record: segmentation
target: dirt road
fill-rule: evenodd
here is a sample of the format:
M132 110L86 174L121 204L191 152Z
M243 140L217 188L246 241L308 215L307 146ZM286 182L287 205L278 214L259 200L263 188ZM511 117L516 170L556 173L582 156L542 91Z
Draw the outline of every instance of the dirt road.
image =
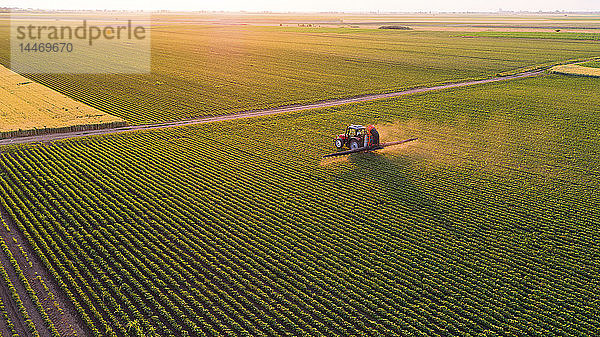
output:
M191 125L246 118L256 117L282 113L338 106L346 104L370 101L390 98L413 94L467 86L529 77L540 76L546 72L542 70L521 73L509 76L497 77L486 79L452 83L435 86L410 89L402 91L382 94L367 95L355 97L316 102L311 104L284 106L272 109L250 111L227 115L212 117L203 117L195 119L181 121L162 123L130 126L124 127L51 134L46 134L34 136L0 139L0 146L4 145L21 144L39 142L48 142L63 139L117 133L130 131L158 129L179 126Z

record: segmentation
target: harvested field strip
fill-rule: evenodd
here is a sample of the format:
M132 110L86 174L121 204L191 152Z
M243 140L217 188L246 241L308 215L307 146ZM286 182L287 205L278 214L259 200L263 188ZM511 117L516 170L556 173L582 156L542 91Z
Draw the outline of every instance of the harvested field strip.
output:
M568 65L562 65L556 66L551 68L550 71L554 73L566 75L582 76L589 77L600 77L600 67L591 67L583 66L575 64Z
M54 132L63 132L98 128L124 126L125 122L121 118L115 117L76 101L68 97L20 75L15 73L4 67L0 66L0 138L33 135Z

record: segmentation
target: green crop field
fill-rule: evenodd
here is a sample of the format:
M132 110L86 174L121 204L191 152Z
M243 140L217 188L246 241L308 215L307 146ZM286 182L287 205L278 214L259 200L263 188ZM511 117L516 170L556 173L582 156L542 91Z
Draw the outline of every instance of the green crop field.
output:
M597 56L598 50L596 41L531 40L515 39L467 39L450 32L399 31L370 29L281 27L176 24L163 20L156 23L152 32L152 74L106 74L92 75L70 74L35 74L28 77L74 99L135 124L186 119L201 116L221 115L242 111L366 94L396 91L400 89L437 83L492 76L497 73L517 71L522 68ZM8 49L0 48L0 64L9 65Z
M587 62L579 64L581 66L596 68L600 68L600 61L590 61L592 62Z
M335 108L195 126L67 140L52 144L3 148L0 164L0 201L96 336L214 336L333 335L392 336L594 336L600 334L600 251L597 241L600 231L599 165L600 135L600 87L597 79L551 75L526 79ZM334 148L330 137L349 123L377 123L384 141L417 135L418 141L376 154L358 154L345 159L322 161L321 156Z
M591 40L596 41L600 40L600 33L589 33L567 32L528 32L524 31L520 32L494 31L484 31L482 32L471 32L462 36L479 37L508 38L540 39L561 40Z
M52 133L20 138L8 133L0 148L0 336L144 336L600 336L600 161L600 78L561 75L595 73L598 69L598 16L584 13L500 14L235 13L168 13L153 14L151 73L117 75L100 62L90 64L103 74L9 74L13 81L5 86L0 116L15 121L9 130L18 131L34 116ZM529 78L505 77L500 81L459 86L388 99L307 110L305 105L263 117L257 113L211 120L205 124L137 125L228 114L491 77L522 73ZM324 155L335 151L333 137L350 124L375 124L384 143L416 137L412 142L367 153L324 159ZM75 116L118 118L128 131L112 129L56 133L67 128L49 129L67 112ZM83 14L99 20L143 17L145 13L15 11L15 23L31 14L40 22L81 19ZM9 67L8 28L9 10L0 8L0 65ZM111 53L131 62L131 43ZM384 24L411 27L405 31L376 29ZM75 67L80 58L64 58Z

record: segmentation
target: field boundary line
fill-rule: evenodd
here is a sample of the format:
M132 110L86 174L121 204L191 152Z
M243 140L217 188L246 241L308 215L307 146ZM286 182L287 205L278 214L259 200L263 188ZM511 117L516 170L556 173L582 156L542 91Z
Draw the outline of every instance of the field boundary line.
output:
M498 82L544 75L546 73L544 69L528 71L506 76L498 76L485 79L456 82L427 87L418 87L396 92L377 94L372 94L345 98L321 101L305 104L290 105L269 109L253 110L237 113L219 116L203 117L192 119L179 121L148 124L93 130L68 132L21 137L16 137L0 139L0 146L54 141L63 139L84 137L89 136L111 134L125 132L156 129L209 123L223 121L266 116L282 113L333 107L349 104L379 100L392 98L415 94L476 85L481 84Z

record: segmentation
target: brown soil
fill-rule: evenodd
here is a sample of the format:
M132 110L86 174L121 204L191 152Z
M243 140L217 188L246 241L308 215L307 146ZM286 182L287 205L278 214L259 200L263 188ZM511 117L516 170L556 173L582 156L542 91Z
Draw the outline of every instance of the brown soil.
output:
M29 336L28 330L24 323L19 312L16 303L12 299L10 291L6 286L3 281L0 281L0 297L3 303L8 314L10 320L13 324L17 332L20 336ZM4 319L0 319L0 333L4 336L11 336L11 333ZM7 262L5 258L0 260L3 266L6 266L7 273L10 266L10 264L5 264Z
M43 265L42 262L32 249L24 236L5 212L0 208L0 214L11 231L6 230L5 226L0 226L0 236L7 244L23 273L34 290L46 312L61 336L87 336L91 335L79 317L74 306L64 294L58 285ZM37 329L41 336L50 336L50 333L37 309L27 294L24 287L19 280L16 273L10 264L4 253L0 253L0 260L7 271ZM20 325L26 329L17 310L15 318L9 313L17 308L10 298L9 304L2 296L10 316L18 331L21 335ZM22 335L28 336L29 332Z

